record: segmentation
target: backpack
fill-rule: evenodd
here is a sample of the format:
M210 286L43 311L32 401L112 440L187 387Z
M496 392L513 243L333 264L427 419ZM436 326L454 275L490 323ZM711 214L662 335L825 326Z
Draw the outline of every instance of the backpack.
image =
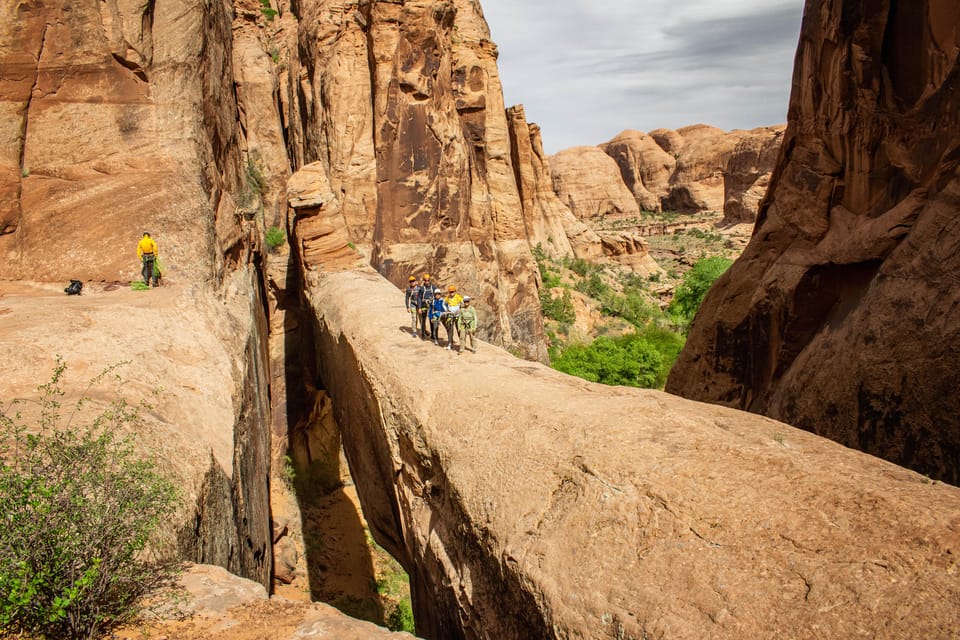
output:
M64 289L64 290L67 295L80 295L83 285L81 281L71 279L69 286Z

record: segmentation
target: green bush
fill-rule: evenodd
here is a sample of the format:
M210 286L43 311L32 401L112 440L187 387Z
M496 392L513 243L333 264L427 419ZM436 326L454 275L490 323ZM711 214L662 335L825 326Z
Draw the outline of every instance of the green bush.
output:
M710 287L732 264L732 260L718 256L698 260L684 275L680 285L676 289L673 299L668 308L670 312L675 314L688 323L692 320Z
M118 400L83 425L71 424L82 411L83 400L77 402L65 423L61 418L61 378L66 367L59 360L51 381L39 387L40 400L29 405L37 417L29 426L18 409L19 400L0 404L0 587L0 636L17 634L38 638L88 639L102 637L113 627L130 621L139 611L142 596L172 584L177 564L148 551L154 533L177 505L174 485L157 473L152 464L136 457L131 437L120 435L139 422L138 409Z
M556 369L592 381L612 385L621 385L648 388L662 388L671 367L683 345L683 337L667 330L650 327L637 333L625 335L618 338L598 337L588 345L572 345L551 354L551 366Z
M268 247L272 249L276 249L284 243L286 238L285 233L283 228L279 226L272 226L265 232L265 241Z
M415 633L415 626L411 603L409 599L404 599L397 604L388 615L386 621L386 625L389 630L397 632L402 632Z

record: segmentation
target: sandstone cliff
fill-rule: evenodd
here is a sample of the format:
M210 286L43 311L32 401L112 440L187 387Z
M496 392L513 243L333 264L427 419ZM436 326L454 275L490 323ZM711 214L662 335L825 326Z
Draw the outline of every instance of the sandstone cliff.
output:
M708 295L666 388L674 393L763 413L949 481L960 482L960 402L955 391L960 383L960 324L954 311L960 302L955 276L960 266L955 223L960 185L956 173L960 111L960 65L955 54L960 43L960 7L950 0L931 0L915 3L875 2L867 12L864 4L827 0L808 4L801 35L783 152L759 215L753 239L743 255Z

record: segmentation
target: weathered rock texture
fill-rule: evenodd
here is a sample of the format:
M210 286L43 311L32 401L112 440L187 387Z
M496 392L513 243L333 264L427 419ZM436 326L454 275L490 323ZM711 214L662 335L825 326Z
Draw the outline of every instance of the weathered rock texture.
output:
M373 272L315 273L308 278L307 295L317 321L318 363L344 429L344 442L368 521L378 541L402 561L411 576L418 633L430 639L484 638L665 637L675 638L948 637L960 632L958 548L960 544L960 490L769 419L649 391L595 385L519 359L483 342L477 354L456 355L408 337L400 292ZM385 302L374 309L364 302L372 298Z
M724 223L752 222L756 215L758 204L764 193L782 140L784 126L762 127L748 131L736 130L728 132L705 125L695 125L677 130L658 129L647 134L631 130L625 131L600 147L616 161L625 184L633 194L641 210L648 211L668 210L681 212L724 211Z
M748 249L708 295L696 319L686 347L669 380L668 391L769 415L954 483L960 482L960 323L955 312L960 302L957 216L960 199L957 159L960 149L960 64L955 53L960 45L960 4L950 1L852 3L827 0L806 6L783 151Z

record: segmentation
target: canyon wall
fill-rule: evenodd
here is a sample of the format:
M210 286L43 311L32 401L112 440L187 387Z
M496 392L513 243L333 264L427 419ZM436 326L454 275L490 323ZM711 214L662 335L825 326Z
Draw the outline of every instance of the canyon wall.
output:
M692 402L659 392L593 384L514 357L484 342L475 353L457 354L408 338L401 294L373 271L349 270L308 274L306 292L315 320L320 377L331 394L364 511L374 535L409 571L419 636L438 639L665 638L947 637L960 631L957 549L960 544L960 490L761 416ZM377 309L365 304L370 298L384 301Z
M949 0L927 0L913 3L824 1L807 5L795 69L784 148L761 209L751 243L738 261L710 291L693 324L689 340L668 381L667 391L765 414L953 483L960 483L960 400L954 390L960 385L960 322L955 311L960 303L957 213L960 208L960 180L957 175L960 110L960 6Z

